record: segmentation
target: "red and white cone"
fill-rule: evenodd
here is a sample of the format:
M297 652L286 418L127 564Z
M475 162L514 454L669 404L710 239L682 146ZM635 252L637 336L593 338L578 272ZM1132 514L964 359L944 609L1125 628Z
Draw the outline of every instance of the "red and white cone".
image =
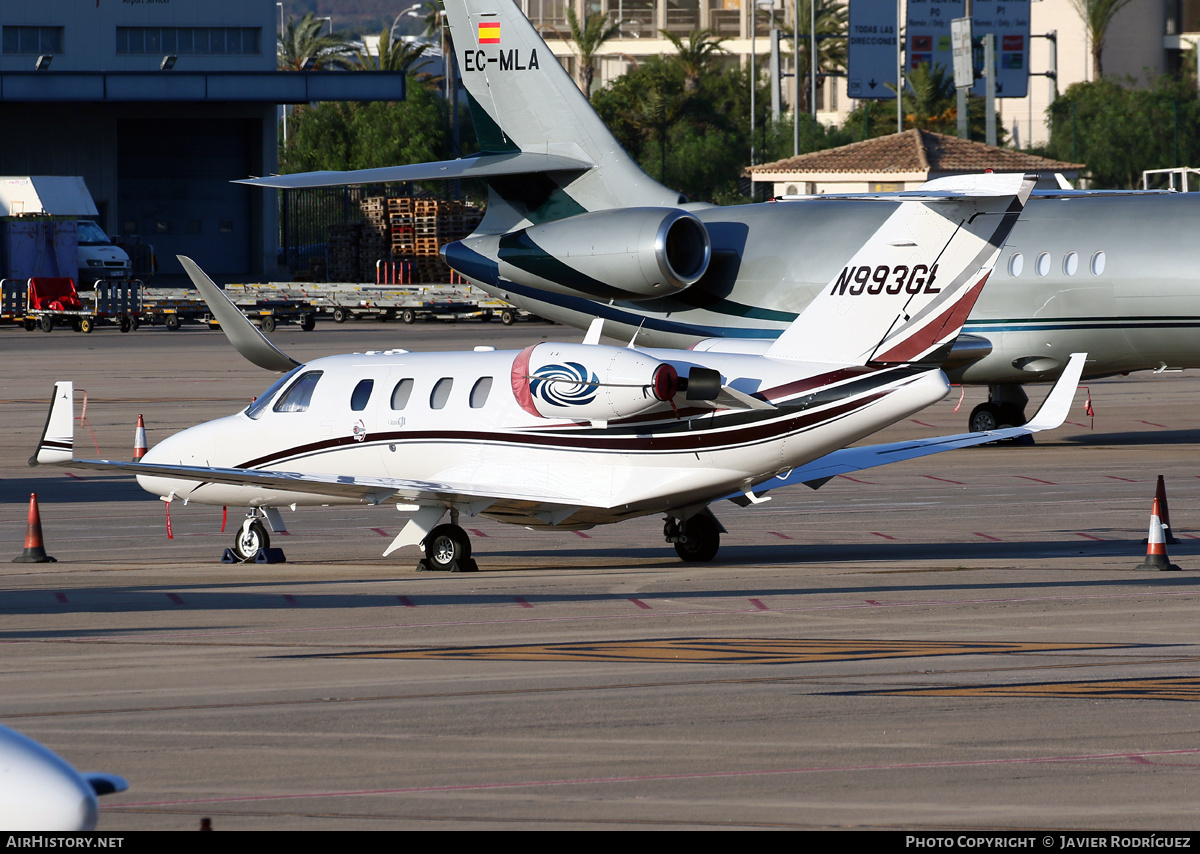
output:
M1144 562L1136 568L1142 570L1174 571L1181 571L1180 567L1170 562L1167 553L1163 527L1160 515L1160 506L1157 496L1153 504L1148 536L1147 541L1147 552Z
M147 451L147 441L143 417L140 413L137 419L137 423L135 433L135 440L133 462L141 461Z
M39 511L35 492L31 494L24 553L12 560L16 563L39 563L56 562L56 559L47 555L44 548Z

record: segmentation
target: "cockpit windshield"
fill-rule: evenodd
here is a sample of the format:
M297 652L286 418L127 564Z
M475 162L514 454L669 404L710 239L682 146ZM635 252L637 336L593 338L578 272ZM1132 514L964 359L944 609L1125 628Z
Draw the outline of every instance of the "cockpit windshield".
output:
M279 392L302 368L302 366L294 369L280 378L265 391L255 399L245 411L246 415L255 420L259 418Z

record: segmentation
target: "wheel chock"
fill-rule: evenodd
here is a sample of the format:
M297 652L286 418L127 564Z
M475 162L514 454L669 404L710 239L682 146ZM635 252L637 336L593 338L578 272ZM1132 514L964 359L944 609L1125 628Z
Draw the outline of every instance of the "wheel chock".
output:
M242 562L231 548L226 548L221 559L221 564L238 564Z
M478 566L473 558L465 558L453 563L450 570L452 572L478 572Z
M259 564L275 564L286 563L286 558L282 549L273 547L272 548L260 549L255 556L254 563Z

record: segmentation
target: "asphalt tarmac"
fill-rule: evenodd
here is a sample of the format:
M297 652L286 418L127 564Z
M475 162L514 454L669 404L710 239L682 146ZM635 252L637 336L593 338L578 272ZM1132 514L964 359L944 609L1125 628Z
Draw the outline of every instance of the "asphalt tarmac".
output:
M681 564L654 517L579 533L543 534L469 518L479 574L417 574L415 551L379 556L405 520L394 508L329 508L287 512L286 565L220 565L240 515L232 507L224 534L220 508L172 505L169 540L164 505L123 478L24 465L43 428L53 381L70 378L87 393L87 422L76 430L77 453L130 458L137 414L144 414L151 444L181 428L240 409L273 378L239 358L216 331L144 328L124 336L110 327L88 334L0 329L5 370L0 379L0 541L20 555L30 492L37 492L51 564L7 564L0 585L0 722L41 741L80 769L123 775L130 791L102 799L99 830L194 829L208 816L216 830L633 828L1196 829L1200 780L1200 518L1196 375L1145 375L1090 382L1094 426L1079 395L1068 424L1029 447L974 448L834 479L821 490L779 490L766 505L714 508L729 532L711 565ZM314 333L281 326L272 340L299 359L368 348L453 349L580 338L580 332L550 325L320 323ZM1157 475L1165 475L1181 573L1139 571ZM986 390L971 387L905 422L877 435L879 440L959 432Z

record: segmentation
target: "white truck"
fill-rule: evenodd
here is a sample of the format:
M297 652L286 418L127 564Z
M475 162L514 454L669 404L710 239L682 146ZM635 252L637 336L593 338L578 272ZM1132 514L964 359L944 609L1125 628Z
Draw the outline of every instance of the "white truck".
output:
M70 261L69 233L55 241L59 267L73 267L50 272L24 269L30 262L21 247L27 242L14 233L7 242L4 264L7 278L26 278L38 275L57 275L74 277L80 289L90 288L98 280L129 279L132 274L132 262L127 252L113 243L97 222L98 211L83 178L78 176L0 176L0 218L15 222L28 217L49 217L75 220L75 261ZM34 246L35 258L45 259L44 252Z

